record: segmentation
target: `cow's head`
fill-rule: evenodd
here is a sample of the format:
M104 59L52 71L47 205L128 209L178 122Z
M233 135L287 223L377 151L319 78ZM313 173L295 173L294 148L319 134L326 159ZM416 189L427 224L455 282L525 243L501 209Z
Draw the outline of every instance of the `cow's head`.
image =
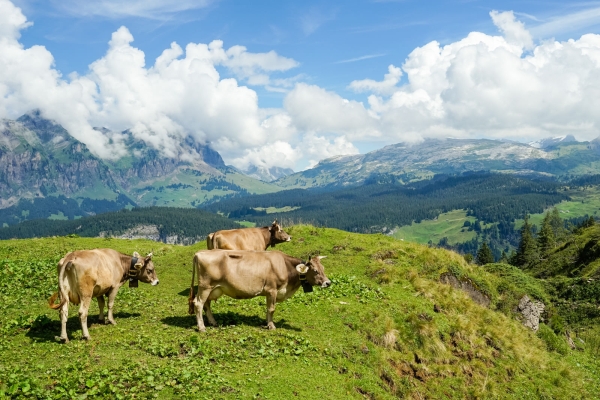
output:
M271 247L275 247L275 244L291 241L291 236L284 231L278 223L276 219L272 225L268 228L270 232L270 243Z
M296 266L297 271L301 274L306 275L306 279L310 285L315 286L320 286L324 288L331 286L331 281L327 277L324 272L324 268L320 261L327 256L318 256L316 257L309 257L308 261L305 264L301 263Z
M138 258L137 262L134 266L137 272L137 279L145 283L149 283L154 286L158 284L159 282L152 259L153 254L149 253L146 257L141 257L136 252L133 256Z

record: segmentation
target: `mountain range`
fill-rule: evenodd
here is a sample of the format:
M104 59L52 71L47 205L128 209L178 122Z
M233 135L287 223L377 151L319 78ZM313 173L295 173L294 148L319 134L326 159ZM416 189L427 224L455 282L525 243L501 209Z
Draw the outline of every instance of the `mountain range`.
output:
M178 155L169 157L134 137L130 131L123 132L127 155L115 161L104 160L91 153L86 145L74 138L61 126L42 117L36 110L15 120L0 119L0 224L12 224L28 218L34 210L42 209L44 217L63 218L68 214L73 217L120 209L126 206L165 206L188 207L239 194L266 193L281 190L277 186L252 178L225 164L220 154L207 145L198 143L189 136L179 144Z
M589 142L578 142L571 136L566 140L544 140L534 145L510 141L483 139L429 139L417 144L398 143L364 154L333 157L319 162L314 168L280 178L273 183L285 188L306 188L333 185L345 186L356 185L371 181L386 183L390 181L405 183L431 178L436 174L458 174L469 171L483 171L537 175L559 179L567 177L600 173L600 138Z
M417 144L398 143L364 154L333 157L322 161L313 168L295 173L289 168L250 166L243 171L225 164L220 154L208 145L196 142L190 136L182 140L175 156L167 156L137 138L129 131L122 132L128 155L117 160L104 160L91 153L86 145L74 138L60 125L33 111L15 120L0 119L0 225L11 225L26 219L39 218L71 219L136 206L196 207L230 197L270 193L292 188L345 187L371 183L407 183L431 178L437 174L458 174L469 171L485 171L533 175L560 180L576 176L600 173L600 139L580 143L571 135L529 143L484 139L429 139Z

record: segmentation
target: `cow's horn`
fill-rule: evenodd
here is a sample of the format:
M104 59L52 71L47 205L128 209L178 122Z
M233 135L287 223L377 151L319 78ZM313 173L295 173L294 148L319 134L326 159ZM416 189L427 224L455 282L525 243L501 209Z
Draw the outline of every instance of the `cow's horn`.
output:
M151 252L145 257L150 258L154 257L153 256L153 253Z
M326 258L328 256L318 256L319 260Z

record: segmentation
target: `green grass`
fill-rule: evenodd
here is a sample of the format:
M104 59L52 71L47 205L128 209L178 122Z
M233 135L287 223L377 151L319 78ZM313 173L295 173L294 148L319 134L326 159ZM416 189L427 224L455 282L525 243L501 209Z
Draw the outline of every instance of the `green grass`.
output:
M570 201L564 201L553 206L559 210L561 218L566 219L580 217L587 215L594 216L599 216L598 213L600 209L600 187L590 187L582 189L573 189L569 191L569 196L573 199ZM546 211L544 213L534 214L530 214L530 223L535 224L540 228ZM515 228L520 229L523 224L523 220L521 219L515 221Z
M425 220L419 223L413 223L409 226L403 226L395 229L392 236L398 239L415 242L423 244L427 244L430 240L434 243L438 243L443 237L447 237L450 244L460 243L468 241L472 239L476 236L476 232L470 231L463 227L465 221L475 222L475 217L467 217L465 210L454 210L447 213L443 213L438 216L436 220Z
M245 221L235 221L235 222L245 227L249 228L256 227L256 223L254 222L247 221L243 220Z
M64 215L64 213L60 211L56 214L51 214L48 218L48 219L53 220L68 220L68 217Z
M383 235L360 235L332 229L293 225L286 229L295 240L277 246L278 250L303 258L316 254L329 256L321 262L334 285L308 294L300 293L276 307L275 317L276 331L263 330L265 310L264 299L236 300L223 297L212 308L219 326L198 334L195 317L187 314L192 255L206 245L174 246L143 240L60 238L0 241L0 389L11 398L153 398L301 398L316 399L365 398L380 399L405 398L593 398L600 390L599 362L589 351L568 352L567 356L548 350L544 341L521 325L509 311L499 312L503 300L516 298L522 290L535 292L535 282L499 265L493 273L467 263L456 253L397 240ZM60 331L58 314L46 306L46 298L56 290L56 262L70 250L108 246L127 253L155 251L154 261L161 283L156 288L141 283L139 289L121 288L115 304L116 326L98 325L96 301L89 311L91 342L82 342L76 306L71 306L68 330L71 342L63 345L53 339ZM449 272L469 280L492 298L491 310L473 303L464 293L438 282L440 273Z

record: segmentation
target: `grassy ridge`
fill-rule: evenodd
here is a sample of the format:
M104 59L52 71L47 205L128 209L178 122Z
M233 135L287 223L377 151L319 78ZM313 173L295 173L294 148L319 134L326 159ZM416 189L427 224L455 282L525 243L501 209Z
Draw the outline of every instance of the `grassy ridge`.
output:
M546 343L515 321L508 308L525 291L543 299L544 291L509 267L497 266L494 274L467 264L457 254L379 235L363 235L323 228L295 225L287 230L295 239L276 248L302 258L314 253L329 256L322 262L334 286L308 294L299 293L285 303L278 304L275 314L276 331L264 331L264 298L240 301L222 298L212 307L220 326L200 335L195 329L195 317L186 314L192 255L206 244L183 247L144 241L66 238L0 241L0 388L11 397L73 398L84 394L101 398L129 397L152 398L366 398L591 398L600 391L598 363L586 352L574 352L563 355L548 351ZM115 304L117 327L97 324L97 303L93 301L89 316L91 342L82 342L76 307L71 305L68 329L72 342L64 346L53 340L60 330L57 313L48 309L44 300L56 289L55 263L69 250L108 246L127 253L153 251L161 284L157 287L141 284L138 289L121 288ZM491 299L491 310L475 304L462 292L437 282L440 274L448 271L471 282Z

